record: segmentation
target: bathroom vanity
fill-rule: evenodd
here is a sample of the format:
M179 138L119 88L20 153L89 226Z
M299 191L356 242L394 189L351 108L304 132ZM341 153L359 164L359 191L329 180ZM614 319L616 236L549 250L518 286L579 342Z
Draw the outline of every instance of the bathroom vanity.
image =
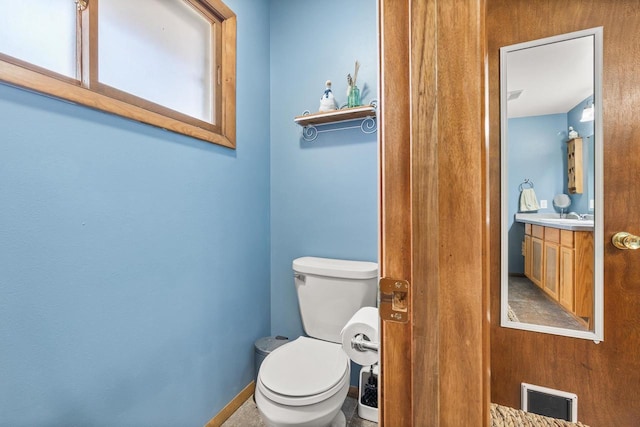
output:
M571 313L589 329L593 320L593 294L594 290L593 275L594 246L593 239L593 221L537 217L530 215L516 215L516 221L524 223L525 229L523 248L525 276Z

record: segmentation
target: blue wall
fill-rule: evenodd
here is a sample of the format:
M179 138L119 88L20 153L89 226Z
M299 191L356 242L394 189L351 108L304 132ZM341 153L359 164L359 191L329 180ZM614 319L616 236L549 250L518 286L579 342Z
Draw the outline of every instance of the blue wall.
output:
M509 145L508 150L508 188L509 273L524 273L524 263L520 248L524 233L524 224L514 222L514 216L519 210L519 200L520 196L519 185L526 179L530 179L535 185L535 190L538 201L547 200L547 209L539 209L539 213L554 213L555 209L552 202L553 197L557 194L566 192L566 159L567 114L553 114L549 115L509 119L508 124Z
M294 123L293 118L302 114L304 110L317 111L326 80L332 80L334 94L340 105L346 103L346 75L353 72L356 58L361 64L358 81L365 103L377 98L377 25L375 0L304 2L293 0L272 0L271 5L271 314L271 333L295 337L303 334L293 279L292 260L301 256L315 256L374 261L378 258L377 133L364 135L359 128L319 134L314 142L306 142L301 137L301 127Z
M314 256L373 261L378 260L378 228L377 133L363 134L359 128L320 133L314 142L302 140L301 128L292 119L307 110L317 112L326 80L331 80L334 95L340 106L346 103L346 75L353 72L356 58L361 64L357 82L365 105L376 98L378 69L376 0L305 2L294 0L272 0L271 7L271 325L272 333L294 338L304 334L293 279L292 260L301 256ZM351 385L357 385L359 366L352 366Z
M583 140L583 194L569 194L572 201L570 210L580 213L586 213L594 210L589 208L589 200L594 198L594 140L594 121L584 122L580 122L583 110L588 103L593 102L593 96L590 96L570 110L567 114L568 126L572 126ZM566 150L564 154L565 164L565 172L566 170ZM567 187L564 191L568 193Z
M269 6L267 1L226 0L238 16L237 151L230 150L142 124L0 84L0 410L0 426L202 426L253 379L254 339L270 334L269 266Z
M377 97L377 63L376 2L372 0L318 2L225 0L238 16L237 151L230 150L135 122L0 84L0 344L0 426L64 425L121 426L202 426L253 379L254 339L271 334L302 335L290 264L295 257L309 255L377 260L377 134L365 135L356 129L323 134L313 143L304 142L292 117L317 108L326 78L333 80L336 98L345 103L346 77L357 58L362 64L358 80L366 102Z

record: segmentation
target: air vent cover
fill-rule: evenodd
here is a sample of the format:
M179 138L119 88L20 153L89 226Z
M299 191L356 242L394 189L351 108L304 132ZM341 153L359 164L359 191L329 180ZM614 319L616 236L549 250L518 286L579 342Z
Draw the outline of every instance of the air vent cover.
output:
M516 90L512 91L509 91L507 94L507 101L509 101L517 99L520 97L524 90Z
M523 411L572 422L577 422L577 396L576 394L525 383L521 383L521 401Z

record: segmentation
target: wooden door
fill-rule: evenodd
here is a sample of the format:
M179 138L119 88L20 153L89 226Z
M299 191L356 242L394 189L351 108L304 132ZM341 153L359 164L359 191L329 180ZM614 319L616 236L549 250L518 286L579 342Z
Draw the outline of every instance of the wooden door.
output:
M381 261L381 275L410 281L409 322L382 321L381 331L381 394L380 423L387 427L488 426L489 414L488 343L488 280L483 257L489 250L486 216L487 161L484 113L484 1L469 2L389 0L379 0L381 93L379 121L381 144Z
M637 36L630 37L629 28L640 28L640 0L564 0L542 1L520 0L488 0L487 5L488 72L490 111L491 241L500 237L499 47L599 26L603 27L603 98L598 104L603 116L604 178L604 341L598 344L589 341L500 327L500 255L496 252L490 253L491 289L491 394L494 402L514 407L520 406L520 382L526 382L573 392L578 395L578 419L591 427L637 426L640 418L640 357L640 251L622 251L611 246L610 239L616 232L625 231L640 235L640 180L637 172L640 168L640 122L636 119L640 94L640 45ZM583 303L593 300L588 287L587 296L576 298L576 312ZM582 263L583 251L576 240L576 263ZM576 270L576 283L584 283L579 274ZM591 243L587 241L584 256L588 253Z

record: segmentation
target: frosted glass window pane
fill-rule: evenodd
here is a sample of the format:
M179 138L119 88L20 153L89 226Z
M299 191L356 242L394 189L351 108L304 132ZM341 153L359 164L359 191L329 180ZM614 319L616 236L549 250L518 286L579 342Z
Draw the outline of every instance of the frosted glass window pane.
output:
M99 82L208 122L212 122L212 101L211 76L212 50L211 23L184 1L148 0L110 0L99 2Z
M69 77L76 78L76 4L71 0L32 0L26 1L0 0L0 52Z

